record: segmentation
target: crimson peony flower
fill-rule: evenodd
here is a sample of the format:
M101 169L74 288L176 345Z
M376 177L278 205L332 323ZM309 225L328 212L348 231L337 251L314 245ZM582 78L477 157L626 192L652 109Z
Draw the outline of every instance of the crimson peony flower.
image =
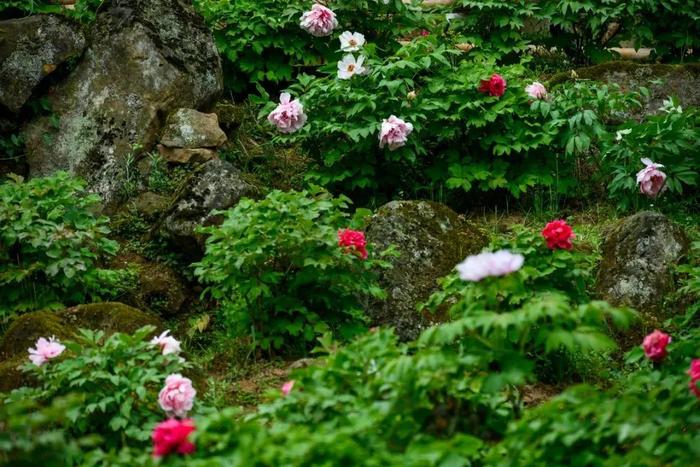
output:
M29 348L29 358L35 365L40 366L52 359L57 357L65 350L65 346L63 345L54 337L47 339L40 337L37 341L34 348Z
M467 257L464 261L456 266L461 279L468 281L475 282L491 276L503 276L520 269L524 262L524 257L519 254L514 254L506 250L502 250L495 252L487 252Z
M655 330L644 338L642 346L647 357L653 361L659 361L666 357L667 354L666 347L672 340L670 336L658 330Z
M365 234L362 232L349 229L340 229L338 232L338 245L343 248L353 251L363 259L366 259L368 255L366 248L366 243Z
M698 382L700 382L700 359L695 359L690 363L692 364L687 372L691 379L689 386L690 390L694 393L696 397L700 398L700 390L698 387Z
M330 35L338 24L335 13L325 6L315 3L310 11L304 12L300 20L300 27L314 36L321 37Z
M394 150L405 145L409 136L413 130L413 125L393 115L391 115L388 119L384 119L381 128L379 136L379 145L382 149L386 144L391 152Z
M162 409L169 414L180 417L186 416L187 412L192 409L196 391L193 387L190 379L178 374L171 374L166 379L165 385L159 394L159 403Z
M571 227L563 220L554 220L556 221L549 222L542 231L542 235L545 239L549 249L563 249L570 250L573 246L571 241L575 238L575 234L573 232Z
M289 93L282 93L280 96L280 103L268 116L268 121L277 127L278 130L283 133L292 133L303 127L307 120L307 115L304 113L303 106L298 99L292 100Z
M647 158L642 158L641 162L647 166L637 173L637 182L640 187L640 192L652 198L654 198L664 191L665 188L666 174L658 169L665 166L664 165L656 163Z
M493 74L488 80L482 80L478 91L489 94L491 96L499 97L504 94L507 86L506 81L501 75L497 74Z
M158 424L154 429L152 433L152 439L154 448L153 457L160 457L175 453L184 455L189 454L195 451L195 445L188 440L189 435L196 430L193 420L189 419L180 420L174 419L169 419Z

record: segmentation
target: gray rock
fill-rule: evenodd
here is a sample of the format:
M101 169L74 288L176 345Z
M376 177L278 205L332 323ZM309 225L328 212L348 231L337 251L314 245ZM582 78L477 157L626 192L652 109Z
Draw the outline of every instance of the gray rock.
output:
M195 13L190 2L183 0L107 0L102 6L90 34L90 44L77 67L64 83L58 85L52 93L52 109L60 118L57 129L46 116L31 122L26 129L27 153L31 176L42 176L58 170L67 170L86 179L92 191L101 194L108 205L118 200L119 189L123 181L127 158L136 143L147 151L157 141L165 116L179 108L201 108L213 104L223 88L221 62L211 35L201 17Z
M660 213L644 211L622 219L607 232L602 247L602 258L597 277L596 289L602 298L617 306L623 305L633 307L648 317L663 319L662 306L665 297L675 290L672 268L682 260L689 247L689 241L682 229Z
M179 109L178 111L170 115L160 141L165 147L191 149L200 148L215 148L224 144L227 140L227 136L219 126L217 114L213 113L209 114L196 111L192 109Z
M201 256L202 249L204 244L204 237L195 230L200 226L214 225L221 222L222 218L211 211L224 210L236 205L241 198L257 196L257 189L242 178L241 173L228 162L218 159L213 159L200 166L198 172L192 177L183 193L163 222L163 230L165 235L186 254L190 256Z
M143 192L136 197L132 202L132 205L136 211L147 219L154 219L166 211L171 200L166 196L151 192Z
M184 148L170 148L162 145L158 145L158 152L163 158L165 160L171 163L181 164L194 163L202 163L217 157L218 154L216 150L204 148L182 149Z
M24 18L0 21L0 102L11 111L18 112L28 99L37 85L60 65L70 59L81 55L86 45L85 38L79 25L63 17L55 15L36 15Z
M437 279L446 275L467 256L481 250L487 243L486 237L474 227L446 206L438 203L422 201L393 201L380 208L372 218L367 230L368 241L374 245L375 251L380 251L394 244L401 255L391 260L393 268L382 273L381 284L388 293L388 299L381 303L370 303L366 309L374 325L387 325L394 326L399 337L404 340L415 339L430 320L417 311L417 306L426 300L437 288Z

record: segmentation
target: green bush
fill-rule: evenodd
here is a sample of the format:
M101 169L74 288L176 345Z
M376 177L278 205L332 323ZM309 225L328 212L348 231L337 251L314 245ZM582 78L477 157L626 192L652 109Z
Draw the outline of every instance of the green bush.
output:
M208 235L205 257L196 266L195 275L208 286L207 293L218 302L228 324L235 334L251 336L254 346L268 349L294 345L303 348L317 336L329 330L346 338L361 332L365 321L361 300L371 297L382 298L383 292L376 282L376 269L388 265L372 252L366 261L338 247L338 230L350 226L350 220L346 211L350 201L344 196L335 198L318 188L311 191L291 192L273 191L260 201L244 199L234 208L228 211L222 225L203 229Z
M94 21L97 9L101 6L104 0L79 0L73 9L65 8L55 2L48 0L0 0L0 12L11 9L16 9L26 14L35 14L56 13L65 15L84 23L88 23Z
M48 307L52 308L118 295L130 276L126 270L112 270L99 268L100 261L116 254L118 243L109 239L108 218L95 215L99 197L84 193L84 184L65 173L58 173L52 176L24 181L21 177L11 176L8 182L0 184L0 320L6 320L17 312Z
M67 416L70 422L66 428L74 440L89 434L100 436L101 445L108 449L129 445L143 448L147 447L153 425L165 417L162 410L158 405L158 392L169 374L178 373L188 366L176 354L162 355L159 347L150 344L147 339L154 331L154 326L145 326L131 335L116 333L106 338L102 331L81 330L76 342L64 342L66 355L38 367L32 363L27 363L22 369L38 378L39 386L34 388L23 388L13 391L5 402L9 406L32 400L48 406L58 398L71 395L78 398L80 404L68 411Z
M394 39L420 25L416 10L399 0L384 1L380 0L331 0L323 3L335 12L339 24L331 36L318 38L301 29L299 23L303 12L310 9L314 2L303 0L195 0L195 6L213 30L216 43L225 63L226 86L237 92L249 90L250 83L273 84L291 81L301 71L321 65L339 48L338 35L346 30L362 32L382 44L388 52L399 47Z

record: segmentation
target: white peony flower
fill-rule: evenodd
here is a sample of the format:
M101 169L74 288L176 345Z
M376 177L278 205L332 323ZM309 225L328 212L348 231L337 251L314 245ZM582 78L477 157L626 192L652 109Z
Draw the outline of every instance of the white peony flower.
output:
M351 54L346 54L342 60L338 62L338 79L351 79L354 75L359 74L361 75L366 73L367 69L363 65L365 58L364 56L360 56L356 61L355 57Z
M349 31L344 31L339 37L341 45L341 50L345 52L351 52L358 51L362 48L365 43L365 38L363 34L357 32L353 33Z

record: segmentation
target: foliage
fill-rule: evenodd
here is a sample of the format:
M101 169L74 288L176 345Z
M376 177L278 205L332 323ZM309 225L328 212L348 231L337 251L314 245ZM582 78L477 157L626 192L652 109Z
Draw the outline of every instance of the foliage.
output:
M628 353L626 361L633 371L623 377L610 389L605 391L584 385L571 388L556 398L526 414L522 420L512 425L503 443L494 449L491 465L531 465L548 464L635 466L644 465L687 465L696 462L700 453L700 417L697 410L698 399L688 390L689 378L687 374L691 359L697 358L700 335L698 328L676 327L672 333L673 340L668 349L669 355L659 365L643 360L642 348L636 348Z
M114 296L119 293L128 275L127 270L112 270L99 268L99 261L116 253L119 245L109 238L108 219L94 214L100 197L84 193L84 184L60 171L53 176L25 181L20 177L11 174L9 181L0 185L0 319L6 319L16 312L46 307L54 307Z
M29 400L48 404L60 397L71 395L80 397L80 405L70 410L67 414L69 422L68 429L72 436L78 437L89 434L100 434L102 445L109 448L125 445L144 446L149 437L153 423L163 418L162 410L158 406L158 392L169 374L178 372L187 365L175 354L162 355L159 347L150 344L147 339L154 331L154 326L147 326L138 330L132 335L116 333L108 337L101 331L80 330L77 342L64 342L69 356L38 367L28 362L22 369L36 376L40 385L35 388L23 388L13 391L6 402L7 406Z
M346 30L363 32L386 48L387 53L399 46L392 39L417 26L419 17L412 7L399 0L384 1L378 0L330 0L325 3L336 13L339 24L334 34L328 37L316 38L300 28L299 24L302 13L311 8L312 2L299 0L195 0L195 6L213 30L216 43L222 56L226 59L225 65L227 86L237 92L246 90L251 83L278 83L290 81L302 70L323 64L339 46L336 35Z
M660 113L648 117L640 122L631 121L621 126L614 137L610 134L602 143L603 172L614 174L608 185L611 197L617 201L620 208L626 210L631 207L640 208L641 198L635 174L645 166L640 162L641 158L647 158L664 165L663 171L667 176L666 182L667 192L664 197L680 198L697 197L697 191L688 193L688 188L696 186L700 172L700 114L695 108L683 109L675 99L665 101Z
M254 346L269 349L292 345L295 340L300 348L328 330L346 338L361 331L365 320L360 300L369 297L381 298L383 293L376 281L376 269L389 265L371 253L367 261L338 247L338 230L351 224L347 212L349 199L342 196L335 198L320 189L292 192L273 191L260 201L244 199L234 208L228 211L221 226L202 229L208 235L205 257L196 266L195 273L203 283L210 284L206 292L219 303L225 320L237 335L251 335Z
M83 23L88 23L94 21L96 12L104 0L80 0L75 4L73 9L69 9L49 0L0 0L0 12L5 10L16 9L27 15L46 13L55 13L62 14L77 20Z

